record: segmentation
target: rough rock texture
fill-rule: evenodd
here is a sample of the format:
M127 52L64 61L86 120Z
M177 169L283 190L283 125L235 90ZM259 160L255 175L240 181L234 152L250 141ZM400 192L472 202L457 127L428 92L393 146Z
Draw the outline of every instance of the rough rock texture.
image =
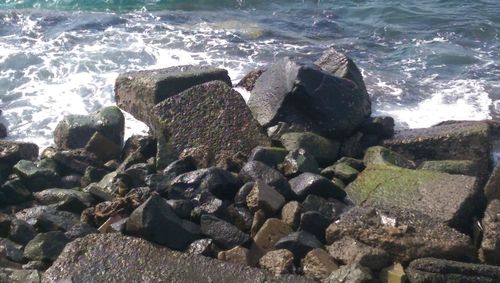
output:
M490 202L494 199L500 199L500 163L498 163L493 170L483 190L488 202Z
M356 264L349 265L345 265L340 267L335 271L333 271L330 275L324 282L325 283L374 283L379 281L374 280L373 274L371 273L370 269L361 266Z
M316 160L313 156L303 149L299 149L292 151L286 156L284 161L281 167L281 169L286 176L295 176L301 173L309 172L310 173L315 173L315 174L319 173L319 166Z
M386 268L385 268L380 272L379 277L381 282L405 282L407 281L407 277L403 267L400 263L395 263L390 266Z
M115 96L118 106L131 114L137 119L142 121L150 125L151 120L150 111L154 106L168 98L178 94L187 89L196 85L215 80L220 80L231 86L231 81L226 70L210 67L184 65L186 66L176 66L162 69L127 72L119 75L115 83Z
M253 148L259 145L270 146L270 141L249 111L242 97L225 83L220 81L214 81L192 87L172 97L168 98L154 107L152 111L153 121L152 128L159 140L159 151L164 151L174 159L186 148L201 146L206 146L208 151L215 154L225 151L233 154L239 152L249 154ZM221 160L215 160L216 163Z
M338 142L327 139L321 136L314 133L308 132L289 132L291 133L286 133L281 136L280 140L283 145L287 150L291 151L301 149L301 148L313 156L320 165L329 165L335 161L338 155L339 151L340 144Z
M346 192L353 201L358 204L364 204L382 207L386 205L414 209L446 222L452 227L464 232L469 230L474 216L478 215L481 207L482 195L476 184L476 178L471 176L455 175L432 171L404 169L392 166L370 166L361 173L355 181L346 187Z
M475 252L468 236L457 231L447 226L440 221L420 212L393 207L382 209L376 209L368 207L356 207L342 215L339 221L330 225L326 231L326 240L329 244L348 236L375 248L380 248L387 251L393 260L405 263L417 258L430 256L434 257L461 260L465 260L475 257Z
M37 158L39 149L37 145L32 143L17 142L0 140L0 179L7 177L10 172L10 168L20 160L33 160Z
M249 265L249 250L246 248L238 246L226 251L223 251L219 252L217 258L220 260L239 264L244 265Z
M79 200L88 207L93 205L95 203L95 199L91 194L76 190L72 189L60 189L54 188L52 189L48 189L35 193L34 196L35 200L40 204L44 205L48 205L60 202L67 198L71 197L75 198Z
M270 215L272 215L278 211L285 203L285 198L275 190L275 189L261 181L257 181L254 185L253 188L246 198L248 208L254 212L258 210L262 210Z
M32 239L26 246L24 251L25 257L31 260L35 260L44 261L50 260L52 261L56 259L62 251L68 241L63 232L49 232L39 234Z
M424 283L463 282L479 282L490 283L497 282L500 278L500 267L494 266L467 263L431 258L423 258L412 261L406 271L411 283Z
M289 182L293 191L296 195L298 199L302 200L306 198L308 195L312 194L328 198L330 197L335 198L341 200L346 196L346 192L341 188L334 183L324 177L320 175L315 174L311 173L304 173L292 179Z
M260 267L268 270L274 274L279 275L281 274L292 273L294 268L293 262L294 258L293 254L289 251L285 249L279 249L281 250L276 250L266 253L259 261L259 265Z
M7 268L0 268L0 282L19 283L39 283L40 281L40 275L38 271L36 270L23 270Z
M276 249L286 249L291 251L294 255L296 263L299 263L302 258L311 250L317 248L322 248L322 244L316 239L314 235L304 231L297 231L299 232L294 232L278 240L275 245Z
M473 176L477 176L479 172L478 171L478 167L477 162L469 160L428 160L430 161L425 161L420 165L419 169L426 170L437 171L452 174L459 174Z
M53 266L46 271L43 278L43 282L60 282L68 279L74 282L202 282L261 282L265 281L292 282L312 282L305 277L289 276L274 278L272 274L256 269L236 264L224 263L204 257L176 252L153 244L142 239L128 237L116 234L90 235L74 241L67 245L65 249Z
M15 166L14 164L13 170L19 177L22 180L26 187L33 191L38 191L49 188L58 187L62 185L61 179L56 171L53 167L55 166L48 165L43 162L34 162L25 160L21 160Z
M32 199L32 192L26 188L22 181L17 179L5 182L4 184L0 186L0 205L13 205L22 203L28 201Z
M305 275L320 281L324 280L335 270L339 268L333 258L326 251L322 249L316 248L307 253L306 255L302 260L302 269Z
M251 248L253 260L257 260L263 255L267 252L273 250L276 242L287 235L292 232L291 227L287 224L280 220L275 218L270 218L265 222L254 237L254 243Z
M352 264L356 263L369 268L372 270L380 270L391 263L391 259L388 253L382 249L371 247L350 237L344 237L327 247L328 251L337 262L344 264Z
M371 112L370 100L366 92L362 91L357 85L350 80L330 75L312 64L301 64L286 58L278 61L268 68L257 80L249 100L248 105L254 116L260 124L266 127L274 126L279 122L285 122L303 131L310 131L329 136L342 136L350 134Z
M66 115L58 124L54 132L54 141L58 149L70 149L83 148L92 137L96 131L100 133L114 143L120 147L123 145L124 131L124 125L125 119L120 109L114 106L110 106L102 109L96 113L89 115Z
M483 229L483 239L481 244L481 248L479 252L480 258L483 262L494 265L500 265L500 199L493 199L489 204L484 214L484 217L482 221Z
M288 154L288 150L280 147L265 147L259 146L254 148L249 156L248 161L259 161L271 167L276 168L278 164L282 163Z
M295 230L296 230L299 224L301 217L302 212L303 214L303 208L301 204L299 202L295 201L291 201L284 205L281 211L281 220L288 224L291 227Z
M224 249L230 249L244 244L249 241L250 237L246 234L241 231L232 224L211 215L202 215L200 222L201 232L206 235L212 238L218 246Z
M248 91L252 91L255 85L256 80L258 79L265 70L266 69L255 69L257 70L253 70L248 73L240 80L236 86L237 87L241 87L247 90Z
M392 165L405 168L409 168L411 169L415 168L415 164L410 160L399 154L391 150L381 146L374 146L367 149L365 153L363 161L366 166L375 165Z
M257 161L250 161L245 164L239 173L239 178L245 182L256 181L260 180L266 184L275 188L285 199L289 200L293 198L294 194L290 187L287 179L278 171L272 168L261 162Z

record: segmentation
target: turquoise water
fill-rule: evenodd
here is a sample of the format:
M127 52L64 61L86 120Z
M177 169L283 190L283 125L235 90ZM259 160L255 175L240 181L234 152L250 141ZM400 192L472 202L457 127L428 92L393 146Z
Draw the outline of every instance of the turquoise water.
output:
M84 114L114 103L113 84L117 75L123 71L186 64L208 64L227 68L235 83L248 71L285 55L314 60L331 45L350 55L362 70L372 99L374 114L394 115L400 127L425 127L446 120L499 118L500 114L500 40L500 4L496 1L365 0L327 1L260 1L211 0L185 1L133 1L129 0L87 1L65 0L12 1L0 0L0 108L4 110L3 121L8 124L11 139L35 141L43 147L51 143L52 131L60 118L67 113ZM143 131L141 125L129 122L128 133Z

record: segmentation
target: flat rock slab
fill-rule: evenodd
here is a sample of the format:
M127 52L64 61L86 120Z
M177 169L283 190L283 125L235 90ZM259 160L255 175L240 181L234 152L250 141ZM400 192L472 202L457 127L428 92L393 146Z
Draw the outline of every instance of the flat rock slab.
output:
M393 166L375 165L367 168L359 175L357 179L346 187L346 191L349 197L357 204L363 203L372 206L383 207L387 205L414 209L448 223L452 227L464 231L468 229L473 218L480 208L481 191L476 187L476 177L461 175L452 175L445 173L423 170L412 170Z
M129 237L118 234L95 234L78 239L68 244L61 255L45 273L42 282L60 282L64 281L77 282L206 282L315 282L304 277L292 276L273 277L270 273L257 269L235 264L219 261L205 257L177 252L153 244L142 239Z
M252 116L242 97L225 83L220 81L213 81L193 87L177 95L168 98L152 109L155 122L153 129L158 138L165 141L164 147L158 150L164 150L175 157L185 149L197 147L206 147L208 151L215 155L224 152L232 153L241 152L248 155L258 145L269 146L270 140Z

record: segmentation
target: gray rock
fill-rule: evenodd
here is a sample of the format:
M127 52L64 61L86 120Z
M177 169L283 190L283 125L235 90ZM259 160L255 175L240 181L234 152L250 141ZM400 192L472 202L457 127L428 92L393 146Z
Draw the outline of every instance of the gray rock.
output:
M185 149L204 146L207 152L215 155L224 151L228 155L233 155L238 152L248 155L255 146L270 146L270 140L252 116L242 97L225 83L220 81L214 81L192 87L175 96L168 98L154 107L152 110L154 121L152 128L160 144L158 151L163 151L174 159ZM225 160L221 157L214 160L214 164Z
M143 237L149 240L173 249L182 250L186 248L190 243L199 238L200 232L199 226L191 222L179 218L168 204L165 199L157 195L153 195L140 206L132 212L126 225L126 231L131 234Z
M73 197L79 200L87 207L94 205L96 201L91 194L76 190L72 189L60 189L55 188L51 189L47 189L36 193L34 195L35 200L40 204L44 205L48 205L60 202L64 200L69 197Z
M275 214L285 203L285 198L272 187L268 185L261 181L257 181L254 185L252 190L247 196L247 205L250 210L254 212L258 210L263 210L266 214L271 215Z
M500 277L500 267L481 264L474 264L441 259L429 258L421 258L411 262L406 271L410 282L420 283L427 282L431 283L452 282L497 282Z
M5 252L5 257L9 260L14 261L12 262L22 263L22 262L24 258L23 251L22 252L23 247L22 246L15 243L8 239L0 238L0 251L4 250L3 251L4 254Z
M419 169L426 170L437 171L452 174L475 176L479 174L477 162L470 160L428 160L430 161L425 161L420 164Z
M81 181L82 175L78 174L71 174L61 178L61 182L62 188L69 189L75 189L79 187L81 187Z
M249 241L250 237L231 224L214 216L206 214L202 216L200 222L201 232L205 235L211 237L217 245L224 249L230 249L244 244Z
M57 172L52 168L48 166L44 166L41 161L36 163L35 162L24 160L20 160L13 168L13 170L19 177L28 188L33 191L39 191L44 189L51 188L60 187L62 184L61 179Z
M338 162L340 163L335 163L335 164L325 168L322 170L321 175L326 176L333 176L330 178L336 178L342 181L342 184L346 183L347 184L355 180L359 173L359 171L358 171L347 164L346 163L342 163Z
M37 233L36 232L32 225L29 224L25 221L18 219L13 219L12 222L9 235L9 238L15 242L21 244L21 245L25 245L35 237Z
M332 199L329 201L325 199L315 195L310 195L302 202L302 206L305 211L315 211L320 213L327 217L332 221L338 219L343 212L347 210L347 206L343 203L337 200Z
M332 164L337 158L339 151L340 144L335 141L327 139L319 135L309 132L290 132L282 135L280 140L283 145L287 150L291 151L299 149L303 149L312 155L317 161L320 165L324 166Z
M303 149L299 149L292 151L286 156L281 168L285 176L296 176L300 174L305 172L319 174L319 166L314 157Z
M4 166L5 168L9 168L21 160L34 160L38 157L38 153L39 149L37 145L32 143L17 142L11 141L0 140L0 165ZM10 170L5 173L9 174Z
M484 217L482 221L483 231L483 237L479 254L480 259L484 262L494 265L500 265L500 199L493 199L489 204L484 214Z
M234 199L234 204L237 206L246 206L246 199L248 195L252 190L255 183L256 182L247 182L239 189Z
M118 107L114 106L110 106L102 109L94 114L88 115L67 115L59 122L54 132L54 141L58 149L73 149L85 147L96 131L98 132L120 147L123 145L124 129L124 116Z
M329 276L324 282L327 283L337 283L341 282L358 283L373 283L378 282L374 277L370 269L361 266L357 264L353 264L349 265L340 266L337 270L332 272Z
M0 282L21 283L39 283L41 278L40 273L36 270L23 270L7 268L0 268Z
M298 230L302 231L306 231L314 235L316 238L322 242L325 242L325 231L328 226L332 223L332 220L328 217L316 211L309 211L302 214L300 218L299 228Z
M415 164L410 160L399 154L391 150L381 146L374 146L367 149L365 153L363 161L366 166L375 165L391 165L411 169L415 168Z
M166 202L171 206L173 210L176 214L177 215L182 218L187 219L191 216L191 213L193 209L194 204L191 200L181 199L171 199Z
M74 225L67 231L65 233L66 238L70 241L72 241L78 238L80 238L90 234L97 233L97 229L85 223L78 223Z
M31 260L48 261L53 261L57 258L64 248L68 241L63 232L55 231L52 232L42 233L34 237L26 246L24 252L25 257Z
M350 237L344 237L326 248L336 261L346 265L355 264L359 264L375 271L378 271L385 267L389 266L391 263L391 258L385 250L378 248L374 248L367 245Z
M217 247L212 239L199 239L190 244L187 250L187 253L197 255L201 255L209 257L214 257L218 249Z
M44 232L57 230L66 231L70 229L75 224L79 223L79 217L77 214L65 211L57 211L54 207L48 206L38 206L36 207L28 208L20 211L16 213L16 217L27 222L32 225L38 230Z
M344 190L331 181L320 175L315 174L311 173L304 173L292 179L289 182L293 191L296 195L298 199L302 200L306 198L308 195L312 194L328 198L335 198L341 200L347 195Z
M223 217L226 209L228 205L228 202L217 198L208 192L203 192L198 195L192 200L195 206L191 212L191 219L196 222L199 222L202 215L207 214L213 215L219 217Z
M286 199L289 200L294 198L294 194L290 187L287 179L278 171L268 166L261 162L257 161L250 161L244 165L239 174L239 178L245 182L256 181L261 181L275 189Z
M291 251L294 255L296 263L300 262L301 259L311 250L317 248L321 248L324 246L318 240L315 236L305 231L297 231L299 232L294 232L278 240L275 244L275 249L286 249Z
M214 282L262 282L266 281L297 282L312 282L306 278L294 276L288 276L276 278L270 273L236 264L226 263L200 256L176 252L150 243L142 239L127 237L115 233L100 235L91 235L74 241L67 246L56 262L44 274L44 282L58 282L70 279L75 282L150 282L157 281L159 277L162 281L175 282L206 282L208 278ZM74 260L78 254L78 261Z
M252 226L253 220L253 216L251 212L245 207L230 205L225 211L226 218L234 225L239 229L245 232L250 232L250 230Z
M279 147L268 147L258 146L252 150L249 156L248 161L258 161L263 163L271 167L276 168L278 164L282 163L287 155L289 150Z
M0 204L5 205L13 205L22 203L28 201L32 199L32 192L25 187L23 182L18 179L15 179L10 181L5 182L0 188Z
M121 153L121 144L116 143L99 132L94 132L94 133L89 140L85 146L85 149L89 152L91 152L97 156L100 160L107 161L119 158Z
M329 136L343 136L351 132L362 123L365 118L370 115L371 109L369 96L358 87L350 80L331 75L311 64L303 64L295 62L287 58L278 61L268 68L257 80L249 100L248 105L254 116L262 126L268 127L276 125L280 121L294 126L304 131L310 131Z
M81 179L81 187L86 187L90 184L95 182L99 182L105 175L110 173L108 170L91 166L87 166L85 170Z

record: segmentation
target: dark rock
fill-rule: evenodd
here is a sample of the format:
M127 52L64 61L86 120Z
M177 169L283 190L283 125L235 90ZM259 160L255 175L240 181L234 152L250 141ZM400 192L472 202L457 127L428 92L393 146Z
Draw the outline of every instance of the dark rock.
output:
M37 270L23 270L8 268L0 268L0 282L21 283L39 283L41 277Z
M258 210L261 210L268 215L272 215L279 211L285 203L285 198L272 187L259 180L254 184L254 185L251 191L247 196L247 205L250 210L254 212Z
M293 254L289 251L285 249L276 250L267 252L259 261L259 265L261 268L266 269L276 275L291 273L294 271L294 266L293 262L294 258Z
M303 149L300 149L292 151L286 156L281 168L285 176L296 176L302 173L308 172L318 174L319 172L319 166L314 157Z
M171 207L177 216L178 216L185 219L189 219L190 216L194 206L192 201L183 199L176 200L170 199L172 200L167 200L167 202Z
M72 241L78 238L79 238L86 237L84 236L91 234L99 232L93 227L85 223L78 223L74 225L67 231L64 234L69 241Z
M191 217L195 222L199 222L202 215L206 214L210 214L219 217L223 217L226 207L227 209L228 204L227 202L217 198L208 192L203 192L193 199L193 202L195 202L195 206L191 213Z
M345 191L334 183L327 179L319 175L311 173L304 173L292 179L289 182L293 191L296 195L298 199L302 200L306 198L308 195L312 194L329 198L332 197L337 199L342 200L346 195Z
M391 263L391 257L385 250L378 248L371 247L350 237L344 237L326 248L337 262L348 265L353 264L359 264L375 271L378 271L385 267L389 266Z
M8 236L10 232L10 228L12 220L13 220L12 217L6 214L0 212L0 237L8 237Z
M133 135L126 140L122 153L121 160L131 159L130 162L134 164L144 162L149 158L155 156L157 150L156 147L157 143L155 137L150 136Z
M41 163L37 163L30 161L24 160L20 160L13 168L14 172L18 175L23 182L30 190L35 191L39 191L44 189L58 187L62 185L61 179L56 171L52 168L43 166Z
M248 105L254 116L262 126L269 127L275 125L280 121L293 125L303 130L315 132L329 136L342 136L348 134L362 123L365 118L371 114L370 100L365 90L365 93L350 80L331 75L311 64L303 64L292 61L287 57L271 65L257 80L249 100Z
M45 271L47 269L51 266L51 263L52 262L35 260L36 261L30 261L22 266L23 269L28 270L37 270L41 272ZM35 282L39 282L41 281L37 281Z
M347 206L343 203L337 200L333 199L329 201L325 199L315 195L308 195L302 203L303 211L315 211L320 213L332 220L336 220L343 212L347 210Z
M250 237L231 224L212 215L202 215L200 223L201 231L204 235L211 237L218 246L225 249L230 249L244 244L249 241Z
M6 168L9 168L21 160L35 160L38 156L38 151L39 149L37 145L32 143L16 142L10 141L0 140L0 164ZM10 169L5 173L10 174Z
M486 210L482 221L483 233L483 237L479 254L480 259L484 262L494 265L500 265L500 199L493 199L488 205Z
M34 197L37 202L42 205L48 205L57 203L62 201L69 197L73 197L79 200L87 207L93 206L96 202L94 198L91 194L76 190L72 189L60 189L55 188L51 189L47 189L36 193L35 192Z
M18 179L14 179L3 184L0 188L0 205L13 205L22 203L31 200L33 196L30 190L25 187L23 182Z
M253 70L248 73L240 80L236 86L236 87L240 87L243 88L248 91L252 91L254 87L257 80L265 70L266 69L258 68L260 69Z
M421 258L411 262L407 269L407 273L408 277L412 283L428 282L432 283L443 282L497 282L500 277L500 267L480 264L457 262L449 260L430 258Z
M341 156L345 157L358 158L362 157L364 150L364 145L363 141L365 137L364 133L358 132L353 133L351 136L344 140L340 146L340 151L338 155Z
M286 133L281 136L280 140L283 145L286 149L290 151L297 150L302 148L303 149L314 157L319 164L323 166L332 164L337 158L339 151L340 144L338 142L327 139L319 135L309 132L289 132L291 133Z
M61 184L63 188L70 189L74 188L81 187L81 181L82 175L76 174L70 174L72 175L68 175L61 178Z
M410 160L399 154L391 150L381 146L375 146L367 149L365 153L363 161L366 166L375 165L391 165L411 169L415 168L415 164Z
M15 242L20 244L24 246L25 245L35 237L37 233L36 232L33 226L29 224L25 221L18 219L13 219L11 223L9 238Z
M227 207L225 213L228 220L239 229L245 232L249 232L252 226L253 220L253 216L251 212L246 208L233 205L229 205L231 206Z
M487 182L483 189L484 191L485 196L488 202L490 202L494 199L500 199L500 190L498 189L500 186L500 163L498 163L495 167L491 173Z
M185 173L191 172L196 170L196 166L193 160L187 159L180 159L182 160L177 160L171 163L163 170L163 174L167 175L173 178Z
M37 230L42 232L57 231L67 231L71 229L75 225L79 222L79 215L77 214L66 211L53 211L49 210L42 213L32 220L34 222L34 226Z
M215 81L195 86L175 96L168 98L153 108L152 113L154 120L153 130L160 140L165 142L159 150L167 151L172 156L176 156L188 147L206 146L213 155L223 151L234 153L240 152L247 154L257 145L270 146L270 141L253 117L240 94L230 88L226 83L219 81ZM219 161L215 159L215 164Z
M6 137L7 137L7 127L2 123L0 123L0 139L2 139Z
M134 188L135 187L140 187L145 185L145 180L147 175L151 174L154 171L152 167L146 163L138 163L131 166L125 170L123 174L128 176L127 177L127 183L128 187Z
M259 210L255 212L253 216L251 229L250 232L251 237L254 238L255 236L259 231L265 222L268 218L268 217L264 211L263 210Z
M92 166L88 166L85 170L84 174L81 179L81 184L80 182L81 187L85 187L94 182L99 182L106 174L110 173L109 171L104 169L98 168Z
M24 259L23 253L22 249L24 248L22 246L15 243L7 239L0 238L0 251L4 251L2 252L5 253L5 257L9 260L14 261L12 262L22 263Z
M121 144L118 144L99 132L96 131L91 137L85 146L86 150L96 155L99 159L103 161L107 161L119 158L121 154Z
M211 81L218 80L223 82L229 86L233 86L226 70L216 68L185 65L153 70L136 71L120 74L115 83L115 96L118 106L131 114L137 119L151 125L152 119L150 115L150 111L155 105L192 87L201 84Z
M152 191L159 193L161 195L167 195L170 184L171 180L172 182L172 177L166 174L162 173L154 173L156 174L151 174L146 176L144 180L145 185L149 187Z
M360 127L360 131L366 134L372 134L377 136L381 138L391 138L394 134L394 128L395 124L393 118L388 116L381 116L379 117L371 117L365 120Z
M308 232L312 234L319 240L322 242L325 242L325 231L327 227L331 224L332 220L326 216L316 211L309 211L302 214L300 220L299 226L299 230Z
M58 151L54 154L53 158L61 168L62 172L60 172L64 175L74 174L74 173L83 175L86 171L87 167L91 166L96 167L102 167L101 164L102 162L93 154L81 149L70 150Z
M68 242L68 240L64 234L64 233L57 231L42 233L37 235L27 244L24 251L25 257L31 260L49 261L53 261L57 258L64 248L64 247Z
M374 278L372 272L367 268L361 266L357 264L353 264L349 265L340 266L337 270L332 272L329 276L324 282L327 283L349 282L364 283L371 283L378 282Z
M124 116L118 107L114 106L110 106L102 109L96 113L89 115L66 115L58 124L54 132L54 141L58 149L69 149L84 148L96 131L98 132L120 147L123 145L124 129Z
M237 206L246 206L246 199L248 195L252 190L254 186L255 183L253 182L247 182L239 189L234 199L234 204Z
M281 211L281 220L288 224L291 227L295 230L296 230L300 222L300 218L303 211L303 207L302 206L299 202L295 201L291 201L284 205Z
M190 243L199 238L200 230L199 226L191 222L179 218L165 200L159 196L153 195L145 202L135 210L131 214L126 226L126 232L143 237L149 240L173 249L182 250L186 248Z
M191 163L195 167L192 171L196 169L196 168L201 169L213 166L215 162L215 153L211 151L209 147L205 145L199 145L201 146L196 146L183 149L179 156L179 160L183 160ZM158 148L165 150L166 147L164 143L163 146Z
M160 279L169 282L206 282L208 273L212 282L260 282L278 280L289 282L312 282L305 278L294 276L281 277L277 279L270 274L260 270L236 264L226 263L200 256L176 252L150 243L142 239L127 237L115 233L102 235L97 234L78 239L69 244L54 264L44 273L44 282L59 282L68 278L76 282L152 282ZM112 270L115 272L101 272L104 270ZM75 263L75 257L79 258Z
M84 204L81 200L73 196L69 196L67 197L61 201L55 204L52 204L51 207L54 207L56 210L70 212L72 213L79 214L88 207L88 206Z
M393 260L404 264L414 259L429 256L462 260L467 260L474 257L475 251L471 245L469 237L447 226L440 221L420 212L396 207L389 207L382 209L377 209L366 207L355 207L341 216L340 220L330 225L326 231L326 241L330 244L347 236L355 239L372 247L386 250Z
M214 257L216 253L217 248L214 243L215 242L211 239L199 239L190 244L187 250L187 253L197 255L201 255L209 257Z
M451 174L457 174L462 175L477 176L479 173L477 163L473 161L469 160L431 160L429 161L425 161L420 165L419 169L426 170L437 171L446 173Z
M324 176L333 176L330 178L336 178L340 179L343 183L349 183L355 180L359 173L360 172L345 163L337 163L335 164L323 169L321 173Z
M305 231L297 231L299 232L294 232L278 240L275 244L275 249L286 249L291 251L294 255L296 263L300 262L301 259L311 250L317 248L321 248L324 246L316 238L315 236Z
M258 161L263 163L271 167L276 168L279 164L283 162L285 158L289 151L280 147L267 147L259 146L254 148L250 154L248 161Z
M332 257L326 251L322 249L316 248L307 253L305 257L301 261L302 270L306 276L317 280L322 282L334 271L338 269L338 266Z
M275 189L284 197L288 200L293 199L294 195L293 191L291 189L287 179L278 171L268 166L261 162L257 161L250 161L243 167L239 174L239 178L245 182L256 181L261 181Z
M336 162L337 163L343 163L355 169L360 172L364 170L366 166L365 165L363 161L361 160L349 157L343 157ZM334 176L331 176L327 178L330 178Z
M215 160L217 160L216 166L228 171L236 173L238 173L247 161L248 157L247 155L242 153L243 152L238 152L234 153L226 150L227 151L222 151L215 155Z
M383 207L387 205L418 210L444 222L460 231L467 232L472 226L472 220L479 215L483 203L481 192L476 183L476 178L462 175L452 175L433 171L404 169L393 166L385 166L370 166L361 173L355 181L346 187L346 191L354 203Z

